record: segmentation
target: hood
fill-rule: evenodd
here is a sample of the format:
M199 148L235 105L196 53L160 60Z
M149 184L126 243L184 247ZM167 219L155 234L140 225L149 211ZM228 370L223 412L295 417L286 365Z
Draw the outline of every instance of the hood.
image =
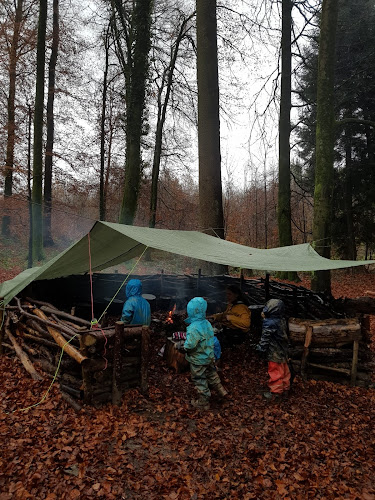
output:
M206 300L201 297L196 297L189 301L187 305L187 312L188 316L187 320L190 322L207 319L206 318L207 304Z
M263 310L265 317L282 317L284 314L285 310L285 306L283 301L278 299L270 299L266 304Z
M142 284L140 280L136 279L132 279L127 283L126 288L126 297L128 298L134 296L140 296L142 292Z

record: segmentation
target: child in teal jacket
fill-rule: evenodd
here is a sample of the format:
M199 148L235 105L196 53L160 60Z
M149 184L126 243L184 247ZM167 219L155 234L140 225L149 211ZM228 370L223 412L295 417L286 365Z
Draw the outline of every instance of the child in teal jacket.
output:
M132 324L145 325L149 326L151 322L151 310L150 305L147 300L142 297L142 282L138 279L132 279L127 283L126 290L126 295L127 299L123 307L121 319L125 324Z
M228 393L222 385L215 366L214 345L214 332L210 323L206 318L207 303L202 297L195 297L188 303L187 308L188 317L186 321L188 323L186 340L184 346L186 353L186 358L190 365L191 376L198 393L198 399L191 401L192 405L198 408L205 409L209 409L209 400L211 396L210 387L217 391L220 397L225 397Z

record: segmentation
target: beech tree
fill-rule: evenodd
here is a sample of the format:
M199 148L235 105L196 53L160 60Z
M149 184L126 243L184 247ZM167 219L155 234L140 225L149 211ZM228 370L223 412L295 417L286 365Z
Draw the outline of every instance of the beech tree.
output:
M338 10L338 0L323 0L321 18L321 24L319 42L317 93L316 155L314 203L313 237L315 249L322 257L330 258L332 209L333 177L334 147L334 130L335 126L334 107L334 77L336 33ZM312 287L316 291L331 293L330 275L330 271L319 271L313 274Z
M279 128L279 179L278 202L278 222L279 246L287 246L293 244L291 222L291 190L290 186L291 182L290 159L290 142L291 124L290 120L291 104L291 95L292 61L291 42L292 20L292 0L282 0L282 26L281 49L281 88L280 105ZM286 279L293 280L299 279L297 273L280 273L278 277Z
M45 247L53 245L51 225L52 191L52 174L53 156L54 134L54 109L55 85L56 64L58 55L59 35L59 0L53 0L53 19L52 44L49 65L48 93L47 106L47 135L45 161L44 192L44 212L43 241Z
M126 153L124 191L119 219L120 223L129 224L133 223L137 207L142 166L141 147L141 140L143 129L146 85L149 66L148 56L151 42L151 26L152 0L135 0L131 2L119 0L111 0L111 6L114 20L113 27L113 32L118 59L125 79L125 91L124 99L126 104L125 117L126 143Z
M107 104L108 82L109 60L110 38L110 23L109 23L103 35L103 41L105 53L105 62L103 74L102 104L100 120L100 172L99 195L99 220L106 220L106 198L107 193L105 179L105 135L106 113Z
M158 187L163 140L163 133L172 87L176 65L178 54L179 56L180 45L187 36L191 27L190 22L195 15L195 12L186 17L183 12L179 11L178 16L179 25L173 31L177 31L177 35L172 44L170 50L170 57L162 72L161 78L155 81L158 89L157 96L157 119L155 137L152 172L151 194L150 201L150 216L149 227L155 227L158 195Z
M13 191L13 180L14 158L14 152L16 131L15 112L16 83L19 41L21 25L23 17L23 0L17 0L14 19L13 34L9 49L9 89L7 103L7 139L6 154L5 169L4 192L4 199L11 198ZM10 226L11 218L9 214L4 214L2 220L2 235L6 236L10 236Z
M198 141L199 163L199 187L200 221L202 229L209 234L224 238L224 225L221 172L220 133L219 105L218 61L217 52L217 37L216 0L209 0L203 1L197 0L196 4L197 26L197 74L198 96Z
M33 160L32 210L32 262L43 259L43 232L42 209L43 152L43 125L44 103L44 92L45 56L46 34L47 12L47 0L39 0L38 40L37 45L36 91L35 96L34 125Z

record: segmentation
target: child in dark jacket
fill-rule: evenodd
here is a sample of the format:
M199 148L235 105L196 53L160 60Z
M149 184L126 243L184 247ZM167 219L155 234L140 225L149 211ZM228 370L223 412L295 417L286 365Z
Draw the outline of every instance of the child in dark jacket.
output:
M263 315L262 333L260 341L256 348L259 354L268 360L269 387L270 391L265 393L264 396L268 401L282 397L287 397L289 392L291 375L288 364L288 346L287 325L284 316L285 307L283 302L278 299L271 299L266 304L263 310L262 317Z

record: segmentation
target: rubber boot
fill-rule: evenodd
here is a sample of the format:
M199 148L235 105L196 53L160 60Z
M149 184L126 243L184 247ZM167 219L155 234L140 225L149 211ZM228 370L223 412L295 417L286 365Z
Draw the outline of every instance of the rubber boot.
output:
M218 392L219 396L223 398L227 396L228 395L228 391L221 385L223 384L218 384L220 385L215 386L215 390Z
M283 392L282 395L282 399L284 400L288 400L289 398L289 390L287 390Z
M195 399L191 400L192 407L193 406L198 409L204 410L208 410L210 408L209 399L204 396L200 394L198 395L198 399L194 400Z
M228 397L228 391L224 388L222 384L221 383L212 387L216 392L218 396L219 401L222 401L227 399Z
M263 395L264 398L268 403L280 401L281 399L281 394L279 394L268 392L263 393Z

